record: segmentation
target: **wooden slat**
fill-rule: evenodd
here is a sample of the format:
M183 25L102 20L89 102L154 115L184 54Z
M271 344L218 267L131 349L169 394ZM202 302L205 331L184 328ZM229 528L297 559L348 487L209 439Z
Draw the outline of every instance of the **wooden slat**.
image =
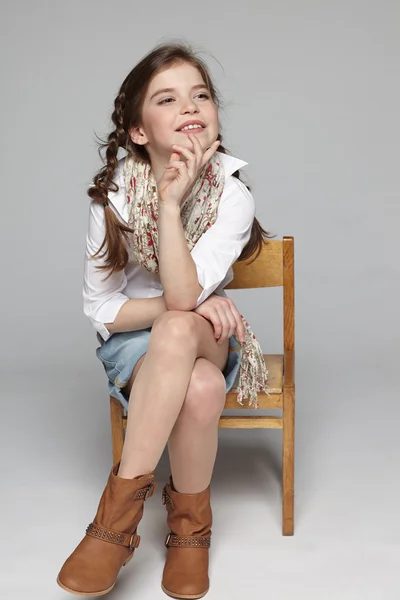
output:
M242 417L230 416L226 416L220 417L219 426L221 428L282 428L283 421L282 417L268 416L256 416L246 416ZM122 419L122 425L125 430L128 418L125 415ZM236 404L233 408L241 407Z
M284 404L283 419L284 425L282 439L282 500L283 504L282 511L282 529L283 535L293 535L294 531L294 464L295 406L295 387L288 387L284 393Z
M285 366L285 387L294 386L294 380L295 359L294 348L295 323L294 300L294 241L293 237L284 237L283 242L283 272L284 278L283 301L284 323L284 344Z
M282 241L278 240L269 240L264 243L261 253L256 260L252 264L253 257L245 261L235 262L233 267L234 279L223 289L234 289L253 288L283 286L283 276Z
M267 395L261 392L258 396L258 403L260 409L283 409L283 394L275 394ZM227 393L225 406L224 409L250 409L247 405L247 400L244 400L244 404L240 405L237 401L237 393L232 391Z
M113 464L116 464L121 459L123 447L123 408L119 400L111 396L110 397L110 415L111 421L112 443L113 460Z
M283 423L283 419L280 417L270 416L266 417L258 416L247 416L243 417L227 416L222 416L219 421L219 428L267 428L282 429Z

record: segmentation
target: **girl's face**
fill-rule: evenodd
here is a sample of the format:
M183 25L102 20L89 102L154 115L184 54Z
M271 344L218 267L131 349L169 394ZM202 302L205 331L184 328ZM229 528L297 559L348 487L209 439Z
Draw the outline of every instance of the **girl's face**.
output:
M152 163L168 163L172 150L172 145L176 144L192 150L192 143L188 137L188 133L196 135L204 152L217 138L219 132L218 111L205 84L199 71L191 65L186 63L181 63L165 70L155 75L150 84L145 97L142 112L142 122L140 126L131 130L131 137L134 142L145 146ZM188 122L198 122L202 127L184 131L180 129Z

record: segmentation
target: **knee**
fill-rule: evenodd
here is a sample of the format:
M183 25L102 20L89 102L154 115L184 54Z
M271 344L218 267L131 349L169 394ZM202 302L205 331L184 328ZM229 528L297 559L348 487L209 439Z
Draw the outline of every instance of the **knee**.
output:
M163 345L170 349L174 347L182 348L183 347L187 349L189 346L196 343L196 329L195 316L193 313L184 311L168 311L157 318L153 324L151 336L157 338L157 345Z
M225 404L226 394L226 385L223 373L214 365L203 359L198 359L195 364L183 406L182 413L186 418L202 427L207 426L218 421ZM202 363L200 368L195 366ZM203 368L207 362L209 366Z

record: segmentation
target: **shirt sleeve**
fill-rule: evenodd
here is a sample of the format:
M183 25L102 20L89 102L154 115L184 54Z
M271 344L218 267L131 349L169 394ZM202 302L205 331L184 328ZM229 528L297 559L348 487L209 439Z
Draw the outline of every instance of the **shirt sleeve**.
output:
M215 222L200 238L192 250L191 255L196 265L199 284L204 288L197 300L196 308L207 299L225 279L231 267L240 255L250 238L252 226L255 215L255 203L252 195L243 183L235 177L229 177L226 182L223 194L221 198L217 218Z
M127 281L125 271L115 272L105 281L101 281L108 275L108 271L96 269L96 267L105 263L102 259L97 257L93 259L92 255L98 250L102 243L105 235L105 225L104 208L93 200L90 204L88 228L86 239L86 247L84 265L83 302L84 313L89 319L95 328L105 340L111 335L103 323L113 323L121 306L130 298L121 292L125 288Z

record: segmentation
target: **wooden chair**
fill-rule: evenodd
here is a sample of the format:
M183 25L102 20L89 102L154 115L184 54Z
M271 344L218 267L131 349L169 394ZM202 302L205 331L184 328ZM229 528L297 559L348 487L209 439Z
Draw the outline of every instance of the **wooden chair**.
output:
M269 395L262 393L258 395L259 407L263 409L280 409L280 416L259 416L256 409L252 416L221 416L219 424L220 428L269 428L282 429L282 535L293 535L294 531L294 425L295 391L294 307L294 237L285 237L281 240L270 240L264 244L261 254L250 266L249 261L237 262L233 265L234 279L225 289L244 289L283 286L283 354L264 354L269 374L268 385ZM126 412L118 400L110 396L113 458L114 464L120 460L127 418ZM235 389L227 393L225 409L246 409L246 404L242 407L237 403Z

